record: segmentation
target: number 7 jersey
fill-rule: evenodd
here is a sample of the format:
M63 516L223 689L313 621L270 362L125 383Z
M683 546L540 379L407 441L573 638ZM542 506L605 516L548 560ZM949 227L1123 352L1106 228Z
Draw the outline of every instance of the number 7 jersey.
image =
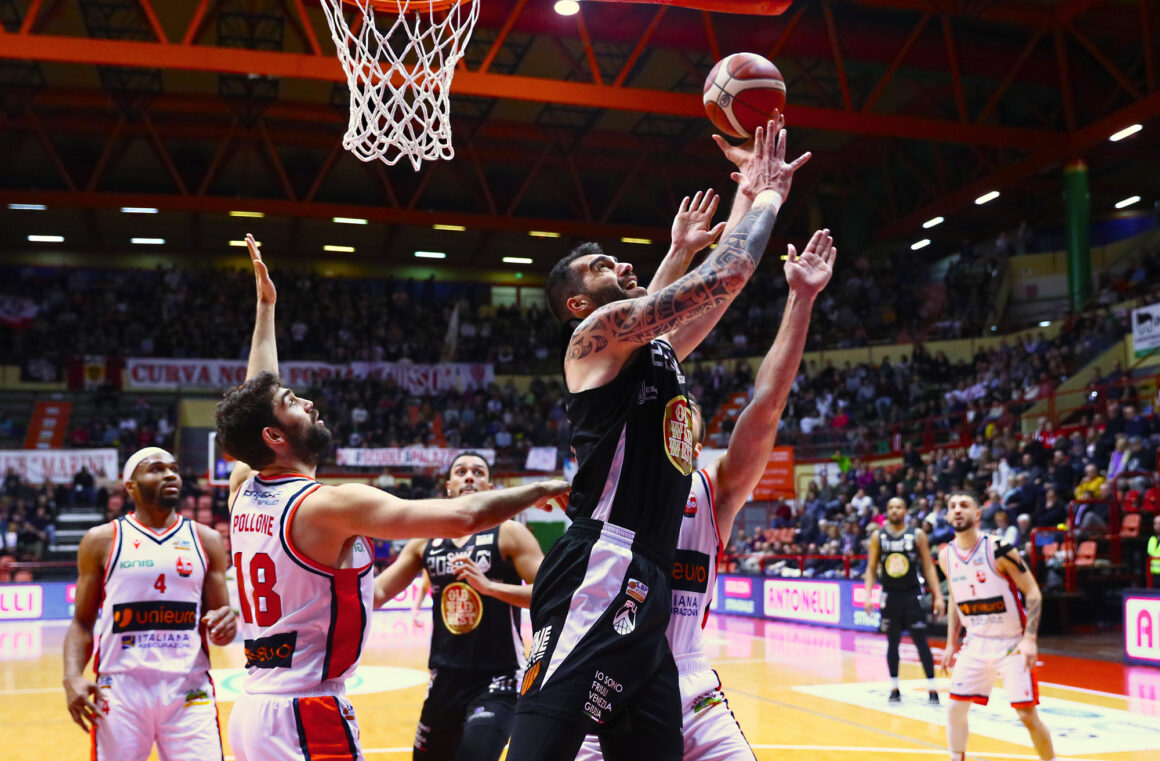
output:
M306 497L322 486L306 476L292 475L269 479L256 475L241 484L231 510L231 549L238 585L247 670L245 690L250 693L295 693L315 689L324 682L349 678L356 667L367 636L373 600L373 551L371 541L361 536L350 542L346 568L330 568L309 558L292 544L291 527L296 511Z

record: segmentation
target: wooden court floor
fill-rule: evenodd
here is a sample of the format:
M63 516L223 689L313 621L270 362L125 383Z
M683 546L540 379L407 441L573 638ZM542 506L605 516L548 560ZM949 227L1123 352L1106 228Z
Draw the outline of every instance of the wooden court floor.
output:
M884 636L732 617L712 616L707 629L710 656L721 677L732 708L761 761L946 758L943 710L925 706L926 686L912 649L904 645L902 674L905 699L901 706L889 707ZM1040 670L1042 715L1053 732L1059 757L1136 761L1160 759L1160 669L1059 656L1044 656ZM10 761L81 761L89 755L88 738L67 717L61 685L61 648L66 622L0 624L0 758ZM368 760L407 759L425 689L425 667L429 627L415 624L408 612L379 612L374 615L371 639L351 691ZM988 707L973 707L969 758L1036 759L1024 729L997 688ZM222 727L225 732L234 694L240 685L241 645L212 650Z

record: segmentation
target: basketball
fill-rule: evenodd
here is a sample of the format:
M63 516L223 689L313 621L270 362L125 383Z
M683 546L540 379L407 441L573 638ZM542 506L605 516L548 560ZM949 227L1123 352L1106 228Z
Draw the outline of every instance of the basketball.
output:
M738 53L726 57L715 65L704 83L703 100L707 114L717 129L731 136L745 138L751 137L756 129L783 112L786 101L786 88L783 76L774 64L760 55L749 53Z

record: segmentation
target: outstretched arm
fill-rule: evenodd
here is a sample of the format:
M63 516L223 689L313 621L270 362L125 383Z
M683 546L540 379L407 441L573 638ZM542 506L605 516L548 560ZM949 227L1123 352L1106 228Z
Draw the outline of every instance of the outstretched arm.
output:
M94 639L94 631L102 594L104 565L111 550L114 534L111 524L105 524L89 531L84 537L78 549L78 577L73 618L66 633L63 649L63 683L66 695L66 702L70 717L87 733L102 716L97 707L99 692L97 685L84 677L83 671L92 654Z
M803 253L799 256L791 244L784 268L790 290L779 331L756 376L754 398L739 417L726 453L710 466L710 477L717 484L716 507L718 530L724 542L730 534L734 518L755 487L765 469L776 435L778 424L799 366L806 340L812 307L817 295L830 280L837 251L827 230L815 232Z
M277 297L276 290L260 252L257 243L251 234L247 234L245 238L254 269L257 302L255 322L247 368L246 379L250 380L263 372L279 373L275 327L275 306ZM230 496L229 505L233 505L233 497L237 490L254 472L247 464L236 461L230 479Z
M687 195L683 200L673 222L670 248L659 266L647 289L650 294L655 293L675 282L686 273L694 256L717 239L725 228L725 222L712 227L712 221L720 200L711 188L704 192L698 191L691 200ZM751 206L747 202L746 210Z
M760 128L755 138L755 158L736 176L743 191L754 196L753 208L712 252L701 266L666 288L646 296L614 302L598 309L586 318L572 335L565 358L565 373L570 392L577 392L602 385L615 376L628 357L642 345L706 313L727 307L748 280L763 256L780 204L789 190L793 173L810 158L808 152L788 165L785 161L785 133L767 141Z
M489 579L470 558L464 558L456 569L456 578L466 582L482 594L490 596L517 607L529 608L533 590L533 583L543 557L543 552L531 531L521 524L509 520L499 527L499 549L504 558L513 565L525 584L506 584Z
M394 562L374 578L374 609L377 609L407 588L414 579L422 570L422 555L426 540L422 539L415 539L408 542Z

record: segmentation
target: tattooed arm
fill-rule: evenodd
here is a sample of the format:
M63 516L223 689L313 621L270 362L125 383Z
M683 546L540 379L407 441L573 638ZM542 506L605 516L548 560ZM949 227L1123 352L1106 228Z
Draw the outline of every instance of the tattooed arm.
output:
M1029 669L1034 667L1037 659L1037 634L1042 612L1043 597L1034 577L1016 550L1013 549L998 558L1000 571L1014 582L1024 597L1026 620L1023 637L1017 651L1024 655Z
M726 308L749 279L763 255L779 208L789 187L793 172L810 158L809 152L787 165L784 160L785 132L781 132L777 141L765 139L761 129L755 139L755 158L734 176L743 191L753 195L753 207L699 267L660 291L637 298L612 302L598 309L586 318L572 335L565 358L565 375L569 390L574 393L603 385L615 377L631 355L644 344L707 313Z

